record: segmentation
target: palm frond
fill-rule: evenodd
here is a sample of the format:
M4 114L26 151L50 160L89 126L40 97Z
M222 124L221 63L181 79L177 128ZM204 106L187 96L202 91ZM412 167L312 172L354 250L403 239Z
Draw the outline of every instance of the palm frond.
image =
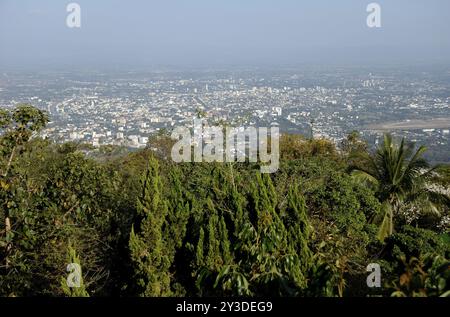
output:
M369 172L362 169L357 169L359 170L354 170L351 174L352 177L359 182L363 183L368 184L374 189L377 189L379 184L378 179L373 175Z

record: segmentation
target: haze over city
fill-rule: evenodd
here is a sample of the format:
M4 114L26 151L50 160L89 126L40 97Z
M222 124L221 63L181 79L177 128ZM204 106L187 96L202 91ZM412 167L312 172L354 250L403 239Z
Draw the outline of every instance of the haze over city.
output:
M368 28L366 24L368 1L353 0L339 1L326 0L312 1L285 0L281 1L257 0L238 0L220 1L194 0L190 1L174 0L131 1L105 0L92 1L82 0L77 1L81 8L81 28L71 29L66 26L66 5L71 1L54 1L50 0L32 1L0 0L0 65L3 69L78 68L148 68L164 66L187 67L259 66L302 65L354 65L439 64L448 62L450 54L450 21L448 17L450 2L445 0L417 1L378 1L381 7L382 28Z

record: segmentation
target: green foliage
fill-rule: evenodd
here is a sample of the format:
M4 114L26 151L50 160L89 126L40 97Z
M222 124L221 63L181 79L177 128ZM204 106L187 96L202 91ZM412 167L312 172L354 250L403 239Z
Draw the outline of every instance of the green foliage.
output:
M200 228L200 236L197 248L197 266L200 267L197 284L202 286L202 291L209 281L213 283L211 292L219 294L240 295L297 295L307 287L307 279L305 275L311 266L312 256L308 243L312 228L307 218L304 200L300 195L297 187L292 188L288 196L288 202L286 207L279 209L276 192L270 177L257 174L251 186L245 203L244 199L238 199L240 205L235 206L233 227L233 231L228 228L226 224L225 216L221 217L220 224L217 217L212 217L214 226L209 222L208 230L209 238L207 257L204 248L198 246L205 244L204 230ZM211 232L217 233L211 240Z
M282 134L280 140L281 158L283 159L290 160L304 158L318 157L318 156L327 158L335 160L339 160L338 154L336 148L333 143L325 139L315 139L305 140L302 136L298 135L294 135Z
M435 232L426 229L416 228L409 226L403 226L400 231L389 237L386 241L386 249L387 253L392 259L402 257L408 258L415 257L417 258L424 254L429 254L434 253L446 257L450 257L450 244L441 238L441 236Z
M391 296L448 296L449 256L448 226L441 215L426 218L432 205L442 215L448 215L450 203L435 193L436 189L449 187L448 170L443 166L423 174L426 163L420 157L424 149L415 152L405 141L397 144L389 137L372 157L357 134L353 132L343 143L341 153L328 140L282 135L280 170L274 174L261 176L257 163L190 163L174 164L169 158L172 143L166 131L151 136L147 149L131 152L113 146L97 149L75 143L55 144L37 136L48 120L44 113L28 105L21 105L12 111L0 110L0 296L232 296L361 296L374 295L365 285L367 263L381 263L384 287L376 294ZM67 263L81 263L77 254L82 255L83 287L75 289L66 287ZM381 225L382 232L393 232L385 240L376 239ZM412 210L422 216L412 219ZM351 165L358 171L348 175Z
M141 180L142 188L142 193L137 202L137 214L142 219L137 229L136 234L133 226L130 235L130 240L129 244L132 264L134 268L134 273L139 294L143 296L168 296L171 294L170 287L170 274L169 270L171 263L171 251L164 244L167 233L165 225L166 219L168 215L168 202L163 198L162 187L162 183L159 173L159 167L158 162L154 159L150 159L147 172L143 176Z
M7 177L15 154L33 135L43 129L48 121L48 118L46 114L38 109L26 104L19 104L14 110L10 112L3 110L0 113L0 129L3 133L0 139L0 155L7 159L3 161L0 161L0 175L5 178Z
M364 162L359 160L368 150L368 144L361 137L358 131L353 131L341 142L340 146L346 158L349 165L360 165Z
M406 209L407 214L412 208L417 207L424 213L436 211L436 205L447 202L450 198L446 194L434 189L430 185L433 178L435 169L430 169L428 163L422 157L427 147L421 146L414 152L414 144L407 143L405 139L401 140L400 144L395 143L391 135L385 134L383 143L377 150L375 154L371 156L366 152L361 153L358 161L350 168L355 178L360 180L373 187L382 203L382 213L381 218L374 219L381 223L378 235L379 239L383 240L394 232L395 222L396 218L402 209Z
M408 258L403 256L399 258L400 266L400 277L391 282L390 288L394 290L391 295L395 297L424 297L433 296L450 297L450 261L442 256L438 256L431 254L429 254L419 258L413 257Z
M84 264L84 270L89 276L89 284L93 294L101 293L100 284L103 288L110 265L107 260L111 255L109 230L111 224L110 217L113 204L113 186L114 178L109 176L106 169L87 159L80 153L76 153L75 149L67 150L38 138L34 138L16 147L17 155L13 156L7 177L2 180L2 189L0 193L1 217L10 223L10 229L3 225L6 221L0 223L1 236L0 241L0 294L6 296L23 296L41 294L63 295L60 286L60 271L66 264L66 254L70 239L80 242L78 247L87 258Z

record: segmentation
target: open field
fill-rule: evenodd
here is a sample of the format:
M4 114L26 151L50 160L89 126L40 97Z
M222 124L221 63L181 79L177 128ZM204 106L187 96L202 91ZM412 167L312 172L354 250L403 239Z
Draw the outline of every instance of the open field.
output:
M384 131L387 130L404 130L427 129L450 129L450 118L433 118L435 119L415 120L410 120L398 122L399 121L393 122L388 122L373 124L366 126L367 129Z

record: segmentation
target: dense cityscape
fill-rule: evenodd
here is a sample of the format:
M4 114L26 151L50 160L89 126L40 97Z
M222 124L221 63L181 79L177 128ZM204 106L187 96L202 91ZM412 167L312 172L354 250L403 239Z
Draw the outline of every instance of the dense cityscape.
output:
M97 147L103 145L122 145L132 148L146 147L148 136L162 128L169 130L178 125L192 125L192 119L202 113L210 122L244 126L267 126L276 121L280 125L281 131L332 140L337 144L351 131L356 130L372 145L378 144L383 132L389 131L398 136L407 136L410 141L429 145L428 158L435 162L448 162L450 132L450 72L445 70L370 69L335 68L330 69L310 68L306 69L218 71L186 71L182 72L164 71L134 72L50 72L38 75L30 73L3 73L0 78L0 107L13 107L19 103L29 103L49 112L52 121L42 135L58 142L73 141L87 143Z

